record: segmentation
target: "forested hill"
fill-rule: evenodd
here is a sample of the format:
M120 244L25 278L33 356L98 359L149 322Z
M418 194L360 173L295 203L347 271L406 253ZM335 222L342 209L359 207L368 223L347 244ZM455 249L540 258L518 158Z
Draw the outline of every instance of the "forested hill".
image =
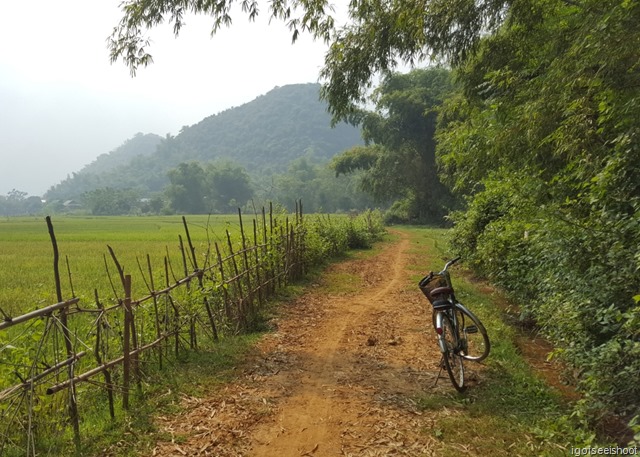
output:
M161 136L154 134L148 134L138 133L132 138L127 140L120 146L116 149L108 153L101 154L97 159L83 168L80 172L87 173L98 174L110 171L122 165L126 165L134 158L140 156L148 156L154 153L162 140Z
M319 101L320 84L299 84L278 87L246 104L206 118L193 126L183 128L174 141L164 142L159 149L160 155L173 158L189 150L190 158L206 161L218 158L229 158L250 170L271 168L275 171L284 171L291 161L303 155L310 155L319 159L329 159L339 152L361 142L359 130L345 124L341 124L332 129L330 125L330 117L323 102Z
M182 162L196 161L207 162L218 160L229 160L244 167L251 173L267 174L284 172L292 161L303 156L322 161L326 161L338 153L362 142L358 129L342 123L331 129L330 123L331 119L324 102L319 99L320 84L296 84L277 87L248 103L208 117L194 125L183 127L178 135L161 138L156 135L137 135L109 154L104 154L91 164L50 189L45 196L48 200L77 198L85 192L104 187L139 189L142 193L161 191L168 182L167 172Z

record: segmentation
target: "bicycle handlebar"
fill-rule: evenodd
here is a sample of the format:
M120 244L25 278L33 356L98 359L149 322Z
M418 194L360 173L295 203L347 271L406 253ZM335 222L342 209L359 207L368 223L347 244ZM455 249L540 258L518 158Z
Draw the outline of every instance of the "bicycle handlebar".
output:
M446 263L444 268L443 271L445 271L451 266L461 259L461 256L459 256L451 260Z
M461 259L461 255L449 261L445 264L444 269L439 273L445 273L449 267L456 263L457 262ZM419 284L421 287L427 283L433 278L434 274L434 272L432 271L420 281Z

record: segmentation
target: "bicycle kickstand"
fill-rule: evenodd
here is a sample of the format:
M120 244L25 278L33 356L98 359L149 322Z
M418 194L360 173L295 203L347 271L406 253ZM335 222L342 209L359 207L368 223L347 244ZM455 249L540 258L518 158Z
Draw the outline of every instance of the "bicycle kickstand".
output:
M441 376L442 371L444 367L444 355L443 355L440 360L439 365L440 368L437 376L434 383L433 387L434 387L438 384L437 383Z

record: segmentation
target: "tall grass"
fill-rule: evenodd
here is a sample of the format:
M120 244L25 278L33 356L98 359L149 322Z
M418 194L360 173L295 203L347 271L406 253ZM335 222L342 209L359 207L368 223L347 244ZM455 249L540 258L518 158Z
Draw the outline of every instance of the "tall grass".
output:
M138 276L138 259L146 269L146 254L156 268L162 268L164 256L168 256L173 266L179 270L177 274L182 275L182 261L179 249L179 236L185 237L181 216L129 217L53 217L53 225L61 257L60 268L63 278L63 294L70 298L72 285L76 296L89 300L97 289L101 297L113 296L112 287L106 273L105 258L112 275L116 275L113 262L106 246L111 246L127 272L133 276L134 295L138 296L145 292L144 283ZM16 315L56 302L53 270L53 250L44 218L9 218L0 220L0 307L6 314ZM217 215L213 216L187 216L190 234L196 246L196 253L204 254L209 241L223 241L226 228L233 234L238 234L240 230L237 215ZM67 269L66 260L72 276L70 281Z
M137 271L139 261L146 276L146 255L162 270L164 256L170 257L175 273L174 281L185 276L182 254L178 246L178 236L185 234L182 219L178 217L109 217L105 218L65 218L53 221L61 256L69 258L71 280L66 281L63 298L79 297L82 304L92 304L94 290L98 290L102 301L121 297L120 280L107 251L107 245L113 248L120 263L139 287L131 292L134 298L148 294L142 272ZM193 380L199 376L210 377L211 366L228 366L228 358L235 360L245 349L250 337L236 334L238 329L223 331L221 340L202 338L196 346L186 339L192 326L207 324L202 301L217 306L218 324L225 324L221 302L223 291L215 285L210 288L176 289L174 297L180 308L179 334L182 349L161 368L154 358L144 359L144 382L140 384L134 404L136 418L146 416L153 408L153 397L159 390L180 391L185 384L190 389L194 387ZM4 221L0 229L0 245L5 262L0 270L3 280L11 284L0 303L4 313L15 315L56 302L54 290L51 245L44 220L13 219ZM72 447L73 438L65 418L65 391L48 397L41 393L42 382L36 395L29 395L29 404L21 407L15 400L0 402L0 419L14 421L16 427L2 427L0 439L7 438L7 447L0 447L12 455L32 455L48 447L50 456L66 454ZM307 264L316 261L323 263L350 247L361 247L361 240L373 240L382 231L379 214L366 214L360 218L305 216L306 239L304 243ZM32 357L48 344L53 344L55 354L62 353L61 340L43 336L44 319L31 320L27 329L16 326L0 334L0 352L11 356L0 360L0 389L15 385L21 370L30 372L41 365ZM83 384L75 393L80 400L82 421L80 436L93 442L83 445L84 450L94 449L93 440L103 432L129 426L133 418L123 411L118 410L115 424L108 419L104 390L89 388ZM228 216L188 218L190 238L202 259L215 257L206 255L214 242L227 243L226 231L235 232L234 251L238 252L245 244L239 240L239 221ZM98 328L91 315L90 322L81 322L70 330L83 341L81 348L90 352L100 346L96 338ZM152 317L153 311L148 305L136 309L136 334L148 342L155 338ZM113 359L119 350L121 324L117 316L110 319L108 327L113 345L103 360ZM181 361L206 360L206 369L190 366L194 377L186 379ZM274 223L274 244L285 244L281 230L290 223ZM92 366L88 356L73 365L80 373ZM18 436L21 430L28 433L33 445L24 447ZM289 258L290 242L298 247L299 241L286 235L287 262L299 260ZM251 256L270 258L271 253L261 249L252 252ZM252 238L254 232L245 218L244 234ZM20 420L25 407L28 411L29 421ZM148 422L135 420L138 427L149 427ZM115 290L104 269L110 270ZM339 246L337 250L325 251L326 246ZM318 220L324 231L318 235ZM119 369L114 369L115 376L120 377ZM29 286L38 283L41 290ZM51 275L48 280L41 279L46 274ZM40 414L44 407L49 414ZM235 273L228 271L227 278ZM259 328L253 325L246 329Z

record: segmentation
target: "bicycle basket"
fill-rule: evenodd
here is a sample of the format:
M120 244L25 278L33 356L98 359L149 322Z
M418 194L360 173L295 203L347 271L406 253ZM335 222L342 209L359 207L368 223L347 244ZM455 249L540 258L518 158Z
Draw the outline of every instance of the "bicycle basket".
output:
M436 274L432 272L424 278L419 282L419 287L422 292L433 306L436 301L440 302L443 298L442 295L433 296L431 292L437 288L448 287L448 285L445 276L441 274Z

